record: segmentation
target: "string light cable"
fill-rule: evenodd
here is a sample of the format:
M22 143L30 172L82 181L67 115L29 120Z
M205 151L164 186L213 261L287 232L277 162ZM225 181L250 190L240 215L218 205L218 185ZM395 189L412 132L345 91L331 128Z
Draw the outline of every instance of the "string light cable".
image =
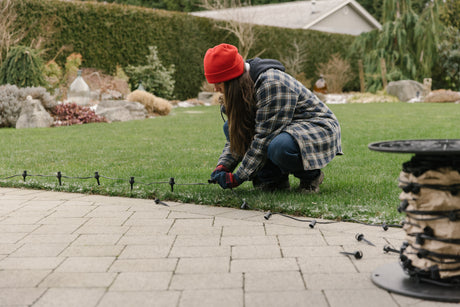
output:
M81 180L96 179L98 187L101 183L100 178L117 181L127 181L130 185L131 192L134 188L134 183L147 186L161 184L169 184L171 188L171 192L174 192L174 186L205 185L216 184L217 182L213 180L208 180L208 182L184 183L177 183L174 177L172 177L167 181L158 181L148 182L136 181L133 175L130 179L118 178L114 178L101 175L96 171L93 176L70 176L64 175L59 171L54 175L31 174L24 170L22 174L17 174L0 178L0 180L6 180L18 177L22 177L25 183L27 177L56 177L61 187L63 183L63 179L76 179ZM279 212L266 211L252 208L247 204L246 200L242 199L233 189L230 189L233 195L241 201L240 209L250 209L265 212L264 218L267 220L273 215L277 215L300 222L309 223L310 228L314 228L315 224L333 224L343 222L353 222L368 226L374 226L381 227L386 231L389 227L402 228L404 224L386 224L385 222L381 224L367 223L351 218L343 219L339 221L318 221L315 219L303 219ZM160 201L159 199L155 199L155 203L160 205L169 206L164 202Z

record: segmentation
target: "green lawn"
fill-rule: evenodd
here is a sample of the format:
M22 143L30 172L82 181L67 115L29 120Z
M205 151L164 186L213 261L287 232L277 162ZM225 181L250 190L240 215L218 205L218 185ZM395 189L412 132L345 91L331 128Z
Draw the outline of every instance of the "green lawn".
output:
M459 138L460 105L446 104L371 103L363 104L329 105L341 123L344 156L336 157L324 170L326 177L318 195L306 195L295 192L266 193L254 190L250 181L233 190L223 190L217 185L208 185L207 181L224 146L223 123L217 106L209 107L177 108L168 116L139 121L108 124L104 123L65 127L36 129L0 129L0 186L40 188L56 190L146 198L158 198L164 201L173 200L211 205L240 207L243 198L250 207L305 216L333 219L356 219L367 222L379 222L399 223L404 217L397 212L399 190L397 180L402 163L410 159L412 155L375 152L367 149L370 142L404 139ZM100 187L94 178L85 180L64 178L60 187L56 175L59 170L63 176L76 177L92 177L96 171L102 176L123 180L111 180L100 177ZM28 176L24 182L22 176L4 179L9 176L22 174L24 170L33 175L47 175L51 177ZM169 181L173 176L176 184L172 193L169 184L155 183ZM135 177L134 190L130 190L129 177ZM291 177L291 187L298 187L298 179ZM202 185L183 185L190 183L205 183Z

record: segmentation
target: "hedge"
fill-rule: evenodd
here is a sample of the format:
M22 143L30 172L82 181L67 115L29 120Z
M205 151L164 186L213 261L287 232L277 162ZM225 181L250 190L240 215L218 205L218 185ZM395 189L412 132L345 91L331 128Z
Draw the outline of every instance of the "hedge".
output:
M196 97L204 80L202 60L207 49L223 42L237 45L237 39L224 30L215 28L214 21L206 18L192 16L186 13L174 12L117 4L90 2L73 2L54 0L25 0L17 2L18 24L30 30L22 45L28 45L41 36L45 39L43 58L47 61L54 58L63 45L69 47L57 56L56 62L62 65L69 54L73 52L79 52L83 58L82 66L100 69L107 73L113 73L118 65L125 67L129 65L137 66L143 64L151 46L157 46L160 58L164 66L174 64L176 69L175 76L176 85L174 94L177 99L184 99ZM332 34L306 30L297 30L257 26L260 34L250 56L257 54L262 50L266 51L260 56L279 59L293 40L308 42L309 59L302 69L308 78L316 78L316 68L319 63L326 62L332 54L338 53L345 57L354 37L346 35Z

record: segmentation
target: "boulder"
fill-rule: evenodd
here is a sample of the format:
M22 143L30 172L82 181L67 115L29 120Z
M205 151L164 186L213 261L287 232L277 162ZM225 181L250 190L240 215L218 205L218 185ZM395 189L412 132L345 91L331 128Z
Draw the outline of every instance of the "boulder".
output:
M217 93L213 92L199 92L198 95L197 99L200 101L202 101L206 104L208 105L212 105L213 103L214 95Z
M423 100L423 94L425 93L425 89L424 85L416 81L410 80L402 80L400 81L393 81L388 84L386 90L388 94L398 97L399 100L404 102L413 101L419 101Z
M101 94L102 99L100 100L119 100L123 99L123 95L121 92L114 90L109 89L107 90Z
M105 117L109 122L124 121L136 120L145 119L148 115L146 110L144 106L140 103L136 102L132 102L124 100L102 100L97 106L95 112L97 115Z
M16 129L26 128L30 128L49 127L53 124L53 119L49 113L45 109L41 104L40 100L34 99L33 100L31 96L27 96L26 100L22 106L21 112L17 121L16 122Z

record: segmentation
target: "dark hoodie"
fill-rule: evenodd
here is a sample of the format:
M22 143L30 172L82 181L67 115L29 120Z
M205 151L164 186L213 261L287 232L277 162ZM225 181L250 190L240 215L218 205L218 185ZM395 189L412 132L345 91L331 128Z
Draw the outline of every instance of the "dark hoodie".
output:
M250 76L255 83L259 75L269 69L276 69L284 72L285 68L282 64L282 63L276 60L272 59L262 59L257 57L253 59L248 59L246 62L250 64Z

